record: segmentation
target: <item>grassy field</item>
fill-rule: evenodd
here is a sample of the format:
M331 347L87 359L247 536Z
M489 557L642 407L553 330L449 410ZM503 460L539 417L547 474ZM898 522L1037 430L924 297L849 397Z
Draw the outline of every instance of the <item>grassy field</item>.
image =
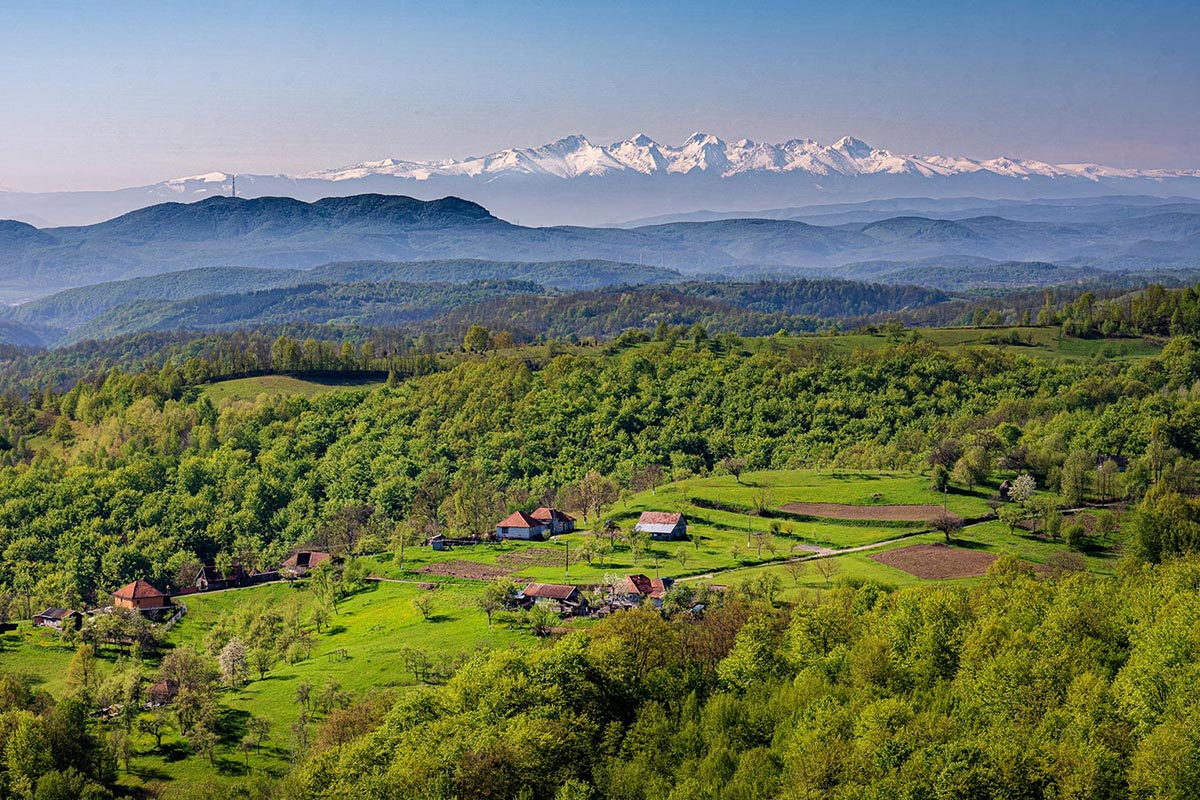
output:
M588 562L579 556L596 522L579 521L580 530L545 542L509 542L460 547L440 552L422 546L408 549L402 569L390 555L368 559L373 574L395 578L428 579L425 569L437 570L450 562L464 561L502 568L522 580L599 585L607 575L637 572L665 577L717 575L723 583L726 577L748 574L812 552L814 548L840 550L891 541L925 541L926 523L873 520L798 519L784 515L768 518L753 511L761 505L773 511L790 502L832 502L867 510L876 505L943 505L966 519L989 515L988 496L995 493L994 487L943 494L932 489L930 477L918 474L788 470L699 478L669 484L625 498L605 512L628 534L642 511L683 511L688 519L689 541L651 542L646 553L636 560L628 545ZM876 578L898 586L917 579L853 553L842 557L855 576ZM1035 547L1039 544L1013 537L1012 546ZM1004 548L998 533L989 540L989 546ZM698 507L696 503L720 503L722 508ZM1047 548L1062 548L1058 544L1044 543Z
M206 386L202 392L216 405L227 400L251 400L262 394L273 395L301 395L309 397L340 389L353 388L373 388L384 385L378 381L324 379L305 379L284 375L266 375L257 377L236 379L216 382Z

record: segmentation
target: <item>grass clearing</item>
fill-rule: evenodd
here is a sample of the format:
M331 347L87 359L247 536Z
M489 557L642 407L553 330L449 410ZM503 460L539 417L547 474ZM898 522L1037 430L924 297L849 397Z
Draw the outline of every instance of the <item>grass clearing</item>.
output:
M326 378L312 379L276 374L214 382L204 387L203 393L215 405L219 407L222 402L231 401L251 400L262 394L271 395L299 395L310 397L329 392L344 389L371 389L384 385L381 381L373 380Z

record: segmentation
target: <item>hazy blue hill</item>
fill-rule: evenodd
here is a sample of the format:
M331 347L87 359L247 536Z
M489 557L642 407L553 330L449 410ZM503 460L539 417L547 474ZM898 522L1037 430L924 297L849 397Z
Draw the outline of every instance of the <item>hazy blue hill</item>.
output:
M0 246L7 246L20 247L32 245L46 245L55 243L55 237L31 225L13 220L0 220Z
M602 261L543 262L537 263L468 260L397 263L374 261L332 263L309 270L283 270L229 267L201 268L153 276L122 280L69 289L0 312L0 319L67 332L116 308L138 301L147 301L145 314L161 308L148 301L173 301L209 295L242 293L312 283L328 284L397 282L418 283L461 283L515 280L563 290L595 289L606 286L672 282L681 279L679 273L650 266Z
M431 318L458 307L493 299L544 293L542 287L527 281L477 281L463 284L419 284L394 282L337 284L308 284L235 294L201 296L178 301L142 299L112 309L70 332L60 343L107 338L144 331L191 330L226 330L296 323L355 325L394 327Z
M500 280L504 279L532 281L547 287L569 290L592 289L615 285L651 283L667 283L681 279L679 271L645 265L599 260L578 260L543 262L491 261L479 259L454 259L411 262L388 262L366 261L333 263L314 268L305 274L312 280L344 282L365 281L447 282L454 283L482 280Z
M984 241L985 237L972 228L954 221L907 216L890 218L859 227L862 233L881 242L896 242L906 240L915 240L958 243Z
M298 270L271 270L252 268L221 268L216 267L190 270L160 275L109 282L70 289L14 307L6 313L11 320L41 324L57 328L70 329L113 308L138 300L173 300L217 293L229 293L292 285L303 282L306 272Z
M452 197L430 201L387 195L365 195L306 202L276 197L249 200L218 197L192 204L169 203L144 209L94 226L39 231L13 222L0 229L0 300L23 300L73 286L206 267L302 269L340 261L461 261L474 259L501 262L605 261L656 265L690 275L720 273L734 278L756 270L816 271L867 261L909 261L944 256L984 257L997 261L1035 261L1112 269L1194 267L1199 256L1200 208L1153 213L1108 222L1079 222L1015 220L990 214L953 220L904 215L864 223L817 225L792 220L736 219L658 225L635 228L521 227L496 218L480 205ZM487 277L528 277L495 271Z

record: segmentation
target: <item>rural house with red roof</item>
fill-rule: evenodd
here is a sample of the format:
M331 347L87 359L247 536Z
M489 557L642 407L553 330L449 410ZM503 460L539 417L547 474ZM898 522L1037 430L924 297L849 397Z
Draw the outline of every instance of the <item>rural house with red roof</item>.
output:
M611 601L614 606L640 606L647 600L651 600L656 608L661 608L663 598L669 591L674 582L672 578L651 578L642 574L633 574L623 578L613 586Z
M293 577L301 577L321 564L332 560L337 563L328 552L320 551L300 551L286 558L281 565L280 572Z
M550 528L550 522L537 519L529 513L517 510L496 525L496 539L510 539L533 540L545 538Z
M144 580L138 579L118 589L113 596L113 603L115 607L141 611L153 611L171 607L171 602L168 596Z
M531 513L531 517L548 525L550 534L555 535L573 531L575 526L575 518L553 507L540 507Z
M648 533L654 540L677 540L687 538L686 521L682 513L646 511L642 513L634 528L635 531Z

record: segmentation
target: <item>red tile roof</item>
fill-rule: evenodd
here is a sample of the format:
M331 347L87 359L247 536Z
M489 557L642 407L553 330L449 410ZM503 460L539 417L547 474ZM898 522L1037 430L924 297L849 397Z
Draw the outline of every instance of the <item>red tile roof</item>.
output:
M291 567L295 568L299 567L314 568L321 563L330 560L331 557L329 553L322 551L299 551L288 558L282 563L285 568Z
M558 520L566 522L574 522L575 518L557 509L550 507L541 507L532 512L531 516L535 519L540 521L547 522L554 520Z
M115 598L132 600L142 598L164 598L168 596L155 588L144 580L139 579L122 587L113 594Z
M578 591L576 586L568 585L562 585L533 583L526 586L523 593L526 597L530 597L551 599L563 601L568 600Z
M679 522L683 517L682 513L646 511L639 516L638 524L667 525L673 526Z
M499 523L496 527L513 528L528 528L543 527L545 523L520 510L514 512Z
M636 594L653 598L662 598L669 589L669 581L657 578L653 579L641 574L634 574L626 577L616 585L615 589L622 594Z

